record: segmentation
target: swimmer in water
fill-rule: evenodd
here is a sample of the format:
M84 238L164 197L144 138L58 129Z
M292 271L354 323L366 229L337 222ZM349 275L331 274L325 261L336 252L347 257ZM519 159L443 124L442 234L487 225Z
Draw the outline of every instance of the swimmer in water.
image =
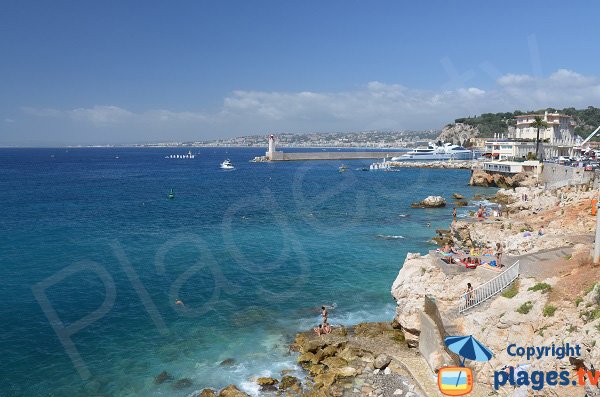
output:
M427 223L426 226L429 227L432 225L429 223Z
M176 305L179 305L184 306L184 303L180 300L179 299L175 301Z

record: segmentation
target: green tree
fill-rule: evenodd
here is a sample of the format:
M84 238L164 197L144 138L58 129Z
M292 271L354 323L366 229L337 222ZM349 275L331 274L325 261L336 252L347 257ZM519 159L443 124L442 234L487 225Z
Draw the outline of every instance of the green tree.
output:
M540 129L543 128L547 128L548 126L547 122L546 122L539 116L535 116L534 122L533 122L529 125L537 129L536 142L536 148L535 155L539 160L538 154L539 150L540 134Z

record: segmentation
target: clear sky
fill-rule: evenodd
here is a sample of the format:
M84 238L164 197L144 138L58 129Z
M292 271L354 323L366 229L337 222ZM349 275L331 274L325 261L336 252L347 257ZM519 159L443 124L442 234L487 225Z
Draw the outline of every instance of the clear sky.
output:
M492 112L551 107L600 105L599 3L594 1L417 1L286 0L110 1L49 1L3 0L0 4L0 145L48 145L126 143L207 139L273 132L349 131L372 129L437 129L457 117Z

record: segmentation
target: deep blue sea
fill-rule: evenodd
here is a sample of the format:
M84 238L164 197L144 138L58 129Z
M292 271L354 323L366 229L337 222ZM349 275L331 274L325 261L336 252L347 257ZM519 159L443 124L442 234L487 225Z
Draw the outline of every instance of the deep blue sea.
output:
M344 161L349 171L339 173L340 161L249 163L254 156L265 154L263 149L195 148L196 159L164 159L167 154L185 154L188 149L102 148L63 149L0 149L1 216L0 221L0 315L3 323L0 335L0 396L185 396L206 386L220 387L233 383L255 394L252 376L277 375L284 369L298 370L286 347L296 332L317 325L320 305L330 305L330 321L334 324L352 324L365 321L391 321L395 307L389 290L408 252L427 252L435 229L449 227L452 207L431 210L411 209L409 204L432 194L449 198L456 191L470 197L484 190L468 187L469 170L402 169L398 172L360 171L372 161ZM153 378L164 370L176 379L158 386ZM233 171L219 170L219 163L229 157L237 168ZM176 380L189 377L193 385L179 389L174 387ZM233 359L233 366L218 366L225 359ZM166 199L171 188L176 199Z

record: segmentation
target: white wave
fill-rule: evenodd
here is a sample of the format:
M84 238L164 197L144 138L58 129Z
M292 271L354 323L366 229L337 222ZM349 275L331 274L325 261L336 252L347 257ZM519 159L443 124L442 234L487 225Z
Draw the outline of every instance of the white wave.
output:
M399 239L403 239L406 237L399 235L386 235L378 234L377 237L386 240L392 240Z

